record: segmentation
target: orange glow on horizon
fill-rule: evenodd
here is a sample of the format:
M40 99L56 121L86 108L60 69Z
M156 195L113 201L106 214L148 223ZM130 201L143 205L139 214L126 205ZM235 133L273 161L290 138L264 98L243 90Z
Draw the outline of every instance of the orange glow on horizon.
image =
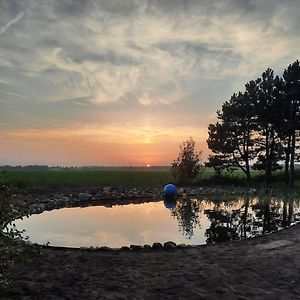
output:
M143 126L139 126L128 124L121 126L100 126L60 128L40 130L19 130L4 132L0 132L4 141L0 155L0 159L11 164L33 164L66 165L80 166L80 165L143 166L149 167L155 165L170 165L173 160L177 158L179 151L179 144L191 136L195 139L199 150L203 150L203 159L205 160L209 152L206 145L206 130L200 130L197 128L188 128L184 127L172 128ZM9 153L9 157L4 155Z

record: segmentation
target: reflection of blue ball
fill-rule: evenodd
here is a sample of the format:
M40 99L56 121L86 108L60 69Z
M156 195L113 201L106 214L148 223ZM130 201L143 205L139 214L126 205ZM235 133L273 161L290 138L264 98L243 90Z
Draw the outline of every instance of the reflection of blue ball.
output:
M165 197L164 202L164 206L168 209L172 209L176 208L176 199L175 197L169 198L171 197Z
M167 198L172 198L176 197L177 193L177 189L175 185L171 184L167 184L164 188L164 196Z

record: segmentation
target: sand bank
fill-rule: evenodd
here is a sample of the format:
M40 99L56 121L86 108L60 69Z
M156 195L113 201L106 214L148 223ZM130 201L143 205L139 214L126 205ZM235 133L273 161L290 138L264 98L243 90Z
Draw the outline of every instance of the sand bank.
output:
M9 274L15 281L14 287L4 295L7 297L23 299L172 299L300 299L300 224L275 233L253 239L210 246L200 246L193 248L126 251L79 251L42 249L40 255L33 258L31 262L23 265L16 265L9 270Z

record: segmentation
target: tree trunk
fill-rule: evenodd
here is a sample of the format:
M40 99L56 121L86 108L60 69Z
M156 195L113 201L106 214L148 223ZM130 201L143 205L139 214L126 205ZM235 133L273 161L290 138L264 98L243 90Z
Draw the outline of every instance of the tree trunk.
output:
M295 152L296 134L295 129L292 134L292 143L291 148L290 165L289 182L289 187L293 187L294 179L294 168Z
M246 136L244 136L244 141L245 147L244 145L245 160L246 174L247 178L247 182L250 182L251 178L250 168L249 159L249 149L250 133L248 128Z
M250 169L249 158L248 151L245 156L245 171L247 179L247 182L250 182L251 178Z
M274 150L274 130L272 127L271 130L270 135L268 135L266 145L266 167L265 171L266 177L266 182L268 187L270 186L272 179L272 169Z
M288 185L289 183L289 165L290 161L291 147L291 133L289 132L288 136L287 147L285 151L285 185Z
M266 133L266 138L265 161L264 167L265 171L265 183L267 187L269 186L270 182L269 165L270 157L269 136L269 131L267 128Z

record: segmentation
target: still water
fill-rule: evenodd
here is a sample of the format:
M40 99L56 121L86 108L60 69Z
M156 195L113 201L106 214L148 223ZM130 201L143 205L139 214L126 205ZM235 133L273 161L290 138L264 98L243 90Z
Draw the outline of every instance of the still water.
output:
M196 245L221 242L229 240L235 240L249 237L280 229L290 225L300 220L300 203L298 199L293 199L257 197L248 197L248 196L224 201L201 199L179 199L175 202L158 201L146 203L122 205L116 205L111 207L97 206L65 208L48 211L16 221L17 228L25 229L30 241L42 244L49 243L54 246L80 247L85 246L102 246L119 247L134 244L151 244L155 242L165 242L170 240L175 242Z

